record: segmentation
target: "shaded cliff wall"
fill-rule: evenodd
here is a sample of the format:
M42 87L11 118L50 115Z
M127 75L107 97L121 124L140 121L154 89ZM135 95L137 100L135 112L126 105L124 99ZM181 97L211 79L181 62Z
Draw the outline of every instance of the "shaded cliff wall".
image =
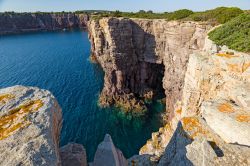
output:
M208 165L249 165L250 160L248 160L250 153L249 143L250 131L250 92L249 80L250 70L250 58L249 54L243 53L228 49L226 46L218 46L208 39L205 42L204 50L190 55L185 78L182 98L179 107L174 112L174 118L157 132L152 133L152 137L140 150L140 154L155 155L157 160L160 160L159 165L169 165L180 162L187 162L183 159L188 159L192 161L193 165L202 165L201 163ZM203 138L203 143L201 144L196 141ZM210 156L214 151L216 155ZM210 144L205 145L206 141ZM208 152L210 148L212 153Z
M104 86L101 97L106 99L103 102L104 104L116 102L116 98L122 97L122 95L130 93L142 96L146 95L148 91L153 89L155 85L163 84L166 96L166 105L170 111L174 109L174 105L181 97L187 62L190 54L196 51L200 51L203 47L206 34L211 27L210 25L206 24L191 22L183 22L160 20L138 19L112 18L104 18L100 20L91 20L88 25L89 32L89 36L92 46L92 53L105 71ZM151 67L158 64L159 65L164 65L164 76L162 83L158 80L160 71Z
M35 14L29 13L0 13L0 34L6 34L19 33L37 31L47 31L58 30L66 28L85 28L88 20L88 16L84 14L65 13L65 14L34 13Z

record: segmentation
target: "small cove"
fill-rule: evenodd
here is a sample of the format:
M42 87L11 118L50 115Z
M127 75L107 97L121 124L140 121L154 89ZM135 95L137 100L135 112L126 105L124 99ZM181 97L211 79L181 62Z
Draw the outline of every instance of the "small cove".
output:
M98 107L98 97L102 89L103 83L103 72L100 66L89 61L90 49L90 45L87 32L83 31L69 31L65 32L46 32L28 34L4 36L0 37L0 88L16 85L34 86L51 91L57 99L63 111L63 126L61 136L60 145L62 146L70 142L76 142L84 145L87 152L89 161L93 160L94 154L98 145L103 139L106 132L111 135L115 145L122 150L124 154L127 158L139 152L140 147L144 145L149 138L151 138L151 133L158 130L162 125L160 115L165 106L158 101L153 101L150 105L150 111L147 117L141 118L132 118L124 115L115 108L102 108Z

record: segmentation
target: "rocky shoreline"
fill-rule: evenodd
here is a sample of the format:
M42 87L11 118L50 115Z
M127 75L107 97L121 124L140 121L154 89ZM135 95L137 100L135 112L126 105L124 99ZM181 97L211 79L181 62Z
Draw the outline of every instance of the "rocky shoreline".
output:
M12 34L16 34L29 32L46 31L52 31L68 29L82 28L86 28L86 25L89 18L89 16L85 14L63 13L58 14L52 13L0 13L0 35Z
M124 105L131 110L138 110L134 104L128 101L135 100L142 109L145 105L141 99L145 98L148 94L157 95L157 90L161 89L165 91L166 99L166 105L172 116L171 110L173 110L175 102L181 99L183 84L188 60L190 53L201 51L203 48L206 35L208 31L212 26L207 23L169 21L163 20L141 19L109 18L104 18L100 20L91 20L88 24L89 37L91 44L91 53L102 67L105 73L104 82L104 87L100 96L101 104L105 106L115 104Z
M141 98L153 95L159 87L164 88L166 96L166 110L169 114L168 121L158 132L152 134L152 138L141 148L140 153L126 160L119 149L115 147L110 136L106 135L103 142L99 145L93 162L88 164L93 166L106 165L156 165L160 166L171 165L234 165L245 166L250 165L250 82L250 55L229 49L225 46L218 46L208 39L207 34L213 27L207 23L190 22L138 19L112 18L104 18L99 20L89 20L88 25L92 54L97 62L101 65L105 73L103 90L100 97L101 104L105 106L116 104L127 107L129 111L135 110ZM59 136L61 125L61 110L52 94L48 91L30 87L16 86L0 90L0 155L5 160L0 161L0 165L72 165L74 160L75 165L87 165L85 149L79 144L69 144L59 150ZM144 107L143 102L137 108Z
M103 18L99 20L92 20L88 23L89 35L92 46L92 54L102 67L105 73L104 86L101 97L109 97L110 99L107 104L116 104L116 98L120 98L128 94L133 96L137 100L141 100L135 96L143 96L146 88L153 90L152 85L158 83L164 88L166 96L166 105L169 122L157 132L152 134L152 139L148 141L146 145L141 148L140 155L148 155L150 159L146 161L158 163L157 165L201 165L202 163L206 165L249 165L249 158L250 154L249 141L250 124L249 91L250 55L229 49L225 46L218 46L208 39L207 34L213 28L209 23L184 21L174 21L139 19L113 18ZM164 77L161 77L162 83L155 80L151 84L149 80L154 76L159 78L158 70L152 70L151 65L153 64L164 67ZM134 160L139 164L144 163L138 155ZM204 152L200 153L202 147Z

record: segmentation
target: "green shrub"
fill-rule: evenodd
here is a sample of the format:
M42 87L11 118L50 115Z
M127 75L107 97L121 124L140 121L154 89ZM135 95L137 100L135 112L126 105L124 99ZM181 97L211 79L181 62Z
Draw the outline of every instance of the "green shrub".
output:
M153 13L153 11L149 11L139 10L141 11L135 13L133 12L121 12L117 13L117 11L115 12L102 12L98 13L98 18L105 17L116 17L137 18L157 19L176 20L181 20L202 21L208 21L216 23L224 23L241 14L245 12L240 9L235 7L229 7L231 8L225 7L220 7L215 9L202 12L194 12L190 10L186 9L178 10L173 12L157 13Z
M212 10L208 10L203 12L197 12L193 14L188 17L189 20L200 21L209 21L223 24L224 23L239 15L243 13L244 12L240 9L235 7L229 7L231 8L225 7L220 7Z
M233 19L209 33L209 38L219 45L226 45L230 48L239 51L246 52L250 52L250 14L241 14L241 15Z
M181 9L183 10L179 10L172 12L174 13L166 13L168 16L169 14L168 19L171 20L177 20L185 18L189 16L194 13L193 11L186 9Z

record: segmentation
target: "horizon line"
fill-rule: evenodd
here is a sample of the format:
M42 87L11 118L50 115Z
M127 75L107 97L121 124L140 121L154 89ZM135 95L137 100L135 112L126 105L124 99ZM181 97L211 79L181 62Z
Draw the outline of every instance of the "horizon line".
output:
M12 10L4 11L0 11L0 13L8 12L21 13L34 13L38 12L45 13L62 12L66 12L67 13L71 12L84 11L82 12L87 11L98 11L113 12L117 11L124 12L134 13L138 12L142 10L143 11L154 11L152 12L157 13L172 12L185 9L190 10L194 12L200 12L214 9L222 7L231 8L236 7L234 8L238 8L244 11L250 10L250 8L248 9L241 9L240 7L234 6L218 6L220 7L205 9L207 10L192 10L188 8L183 8L176 10L168 11L170 10L166 11L157 11L157 12L153 10L147 10L141 9L137 11L131 11L115 10L117 9L111 10L95 9L84 9L70 10L66 10L58 11L60 10L50 11L38 11L40 10L36 11L13 11L15 10L11 11Z

